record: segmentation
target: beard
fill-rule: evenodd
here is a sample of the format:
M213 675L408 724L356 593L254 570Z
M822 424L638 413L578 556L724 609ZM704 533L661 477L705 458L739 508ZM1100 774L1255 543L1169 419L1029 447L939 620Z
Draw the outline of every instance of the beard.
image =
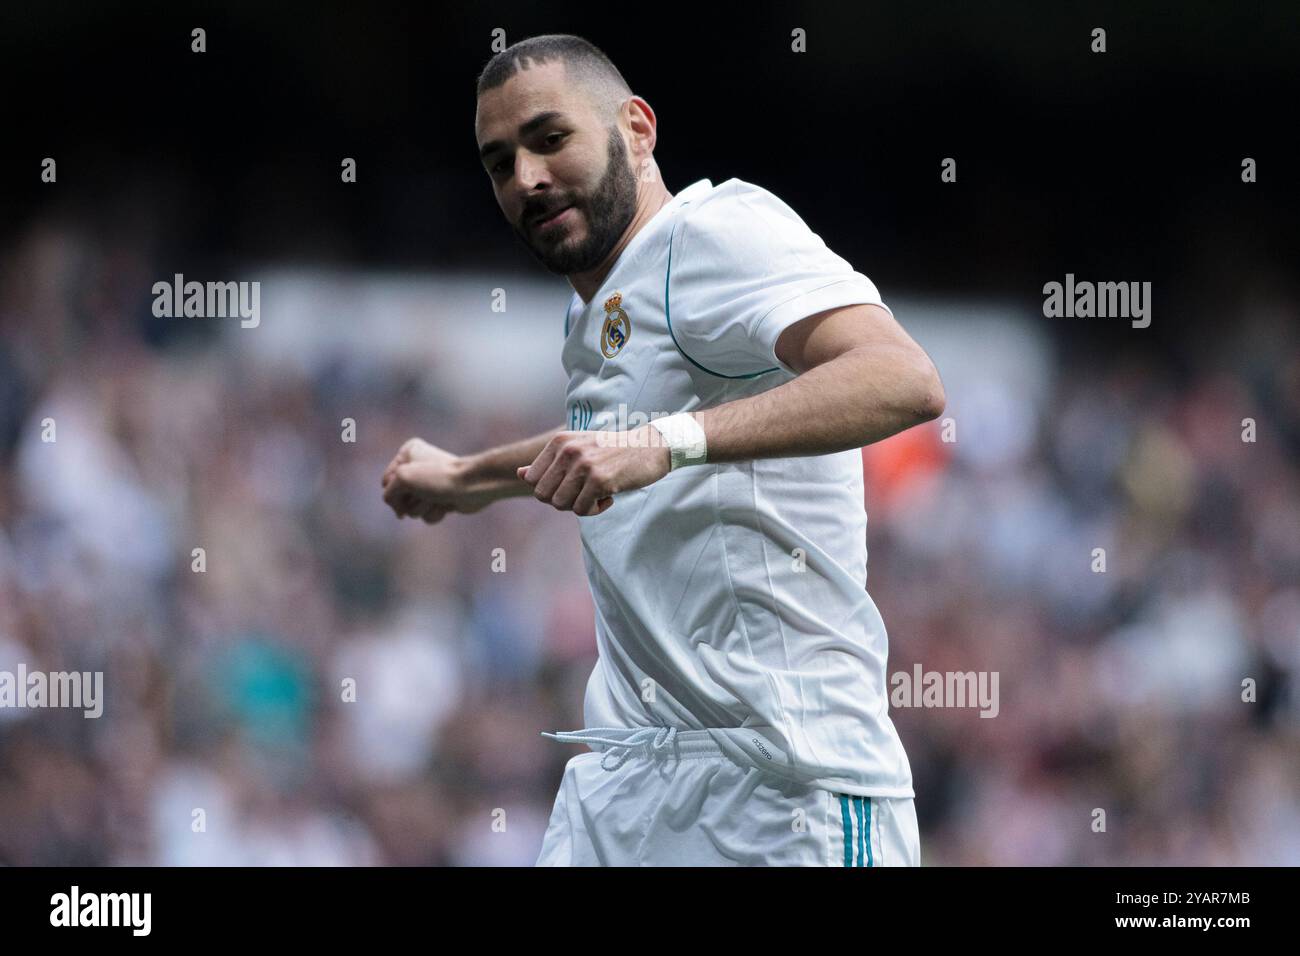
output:
M551 238L516 226L514 231L544 267L554 274L569 275L589 271L601 263L621 237L635 215L637 194L636 178L628 164L625 146L617 128L612 128L608 140L606 169L594 192L585 199L577 197L525 207L522 221L527 222L547 211L554 212L569 205L584 215L588 233L578 242L570 241L567 232L572 223Z

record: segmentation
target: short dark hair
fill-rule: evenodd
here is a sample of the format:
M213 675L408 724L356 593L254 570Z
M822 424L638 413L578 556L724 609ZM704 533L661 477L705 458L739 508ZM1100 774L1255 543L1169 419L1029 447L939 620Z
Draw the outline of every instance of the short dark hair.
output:
M586 39L569 34L549 34L524 39L495 54L484 67L477 80L477 96L501 86L511 78L524 70L543 63L562 62L569 73L601 109L616 110L632 92L625 79L606 54Z

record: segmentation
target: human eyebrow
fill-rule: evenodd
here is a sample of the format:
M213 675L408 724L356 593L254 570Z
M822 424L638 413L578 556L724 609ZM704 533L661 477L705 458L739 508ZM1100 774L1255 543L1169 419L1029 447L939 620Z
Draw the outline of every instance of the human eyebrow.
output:
M561 112L552 110L539 113L520 125L518 132L519 138L523 138L549 123L564 117ZM480 159L486 161L491 154L508 148L508 144L500 140L494 140L484 145L480 150Z

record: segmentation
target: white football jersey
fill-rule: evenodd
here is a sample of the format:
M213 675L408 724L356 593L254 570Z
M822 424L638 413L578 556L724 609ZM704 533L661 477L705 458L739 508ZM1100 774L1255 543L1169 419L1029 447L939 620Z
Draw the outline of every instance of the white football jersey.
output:
M706 728L730 757L776 775L854 795L913 797L910 766L887 709L887 634L866 586L866 523L861 452L853 449L829 455L687 466L640 490L621 493L602 515L578 518L591 591L599 656L584 699L586 726ZM883 303L874 284L828 248L783 201L761 188L733 178L717 186L703 179L676 195L633 238L590 303L572 296L565 318L564 363L568 429L630 430L657 416L708 408L763 392L795 377L774 355L780 331L798 320L839 306Z

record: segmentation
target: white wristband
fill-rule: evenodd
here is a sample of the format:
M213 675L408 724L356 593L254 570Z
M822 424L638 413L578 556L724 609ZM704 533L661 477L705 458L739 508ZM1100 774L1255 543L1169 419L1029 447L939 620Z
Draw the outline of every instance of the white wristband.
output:
M707 450L706 437L703 429L691 414L682 413L656 419L649 422L664 438L670 451L670 470L675 470L680 467L707 463Z

